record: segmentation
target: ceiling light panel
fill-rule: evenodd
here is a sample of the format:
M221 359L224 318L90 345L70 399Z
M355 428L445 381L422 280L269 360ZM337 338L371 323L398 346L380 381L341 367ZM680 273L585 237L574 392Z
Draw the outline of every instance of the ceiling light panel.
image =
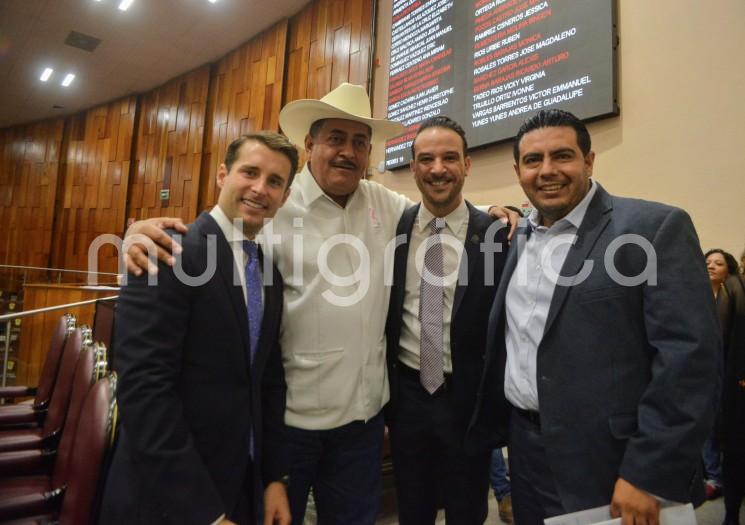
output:
M66 87L70 85L73 81L75 79L75 75L71 73L68 73L63 80L61 84L62 86Z
M135 0L122 0L119 5L118 8L120 10L125 11L131 6L134 1Z
M40 81L46 82L50 78L54 71L52 68L45 68L40 77Z

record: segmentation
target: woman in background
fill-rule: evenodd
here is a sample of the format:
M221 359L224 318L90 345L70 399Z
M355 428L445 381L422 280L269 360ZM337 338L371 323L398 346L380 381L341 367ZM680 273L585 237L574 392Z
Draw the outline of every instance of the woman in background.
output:
M721 440L725 509L725 525L739 525L739 511L745 492L745 278L742 273L734 272L726 279L724 287L727 301L728 328L724 335L725 364L723 386L721 421Z
M724 288L724 283L729 276L738 273L738 265L736 260L733 255L721 249L716 248L706 252L705 257L706 265L715 299L717 299L720 293Z
M732 274L737 273L737 263L732 255L720 249L712 249L705 253L705 259L714 298L716 302L723 334L728 333L731 315L729 311L730 307L729 293L724 284L726 279ZM721 453L716 430L715 429L705 443L702 452L702 458L704 467L705 487L705 495L708 500L714 499L722 495L722 476ZM714 428L719 428L719 416Z

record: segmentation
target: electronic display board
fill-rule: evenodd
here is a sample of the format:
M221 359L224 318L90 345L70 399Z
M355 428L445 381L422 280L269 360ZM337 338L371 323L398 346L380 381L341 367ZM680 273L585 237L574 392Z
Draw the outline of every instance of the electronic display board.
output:
M388 94L388 118L404 123L407 131L386 143L386 169L394 169L409 163L411 142L420 122L435 115L446 115L458 121L466 131L469 146L478 147L512 138L524 119L543 108L558 108L570 111L583 120L618 114L615 93L615 27L613 0L439 0L394 0Z

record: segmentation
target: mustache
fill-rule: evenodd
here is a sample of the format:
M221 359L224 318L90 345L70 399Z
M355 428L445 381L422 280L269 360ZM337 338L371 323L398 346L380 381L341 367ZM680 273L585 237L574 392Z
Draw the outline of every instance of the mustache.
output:
M357 169L358 165L355 163L351 161L347 160L336 160L338 161L334 161L330 162L330 166L337 167L349 169Z

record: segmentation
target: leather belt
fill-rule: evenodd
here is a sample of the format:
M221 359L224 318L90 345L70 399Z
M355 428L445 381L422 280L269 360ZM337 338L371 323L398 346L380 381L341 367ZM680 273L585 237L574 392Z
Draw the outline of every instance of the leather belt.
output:
M541 425L540 419L540 415L538 411L528 410L523 409L513 406L512 408L514 413L534 426L540 429Z
M412 368L406 365L403 362L399 361L397 363L397 368L400 376L405 377L418 383L420 382L420 370ZM452 374L446 373L444 375L444 383L436 392L452 387Z

